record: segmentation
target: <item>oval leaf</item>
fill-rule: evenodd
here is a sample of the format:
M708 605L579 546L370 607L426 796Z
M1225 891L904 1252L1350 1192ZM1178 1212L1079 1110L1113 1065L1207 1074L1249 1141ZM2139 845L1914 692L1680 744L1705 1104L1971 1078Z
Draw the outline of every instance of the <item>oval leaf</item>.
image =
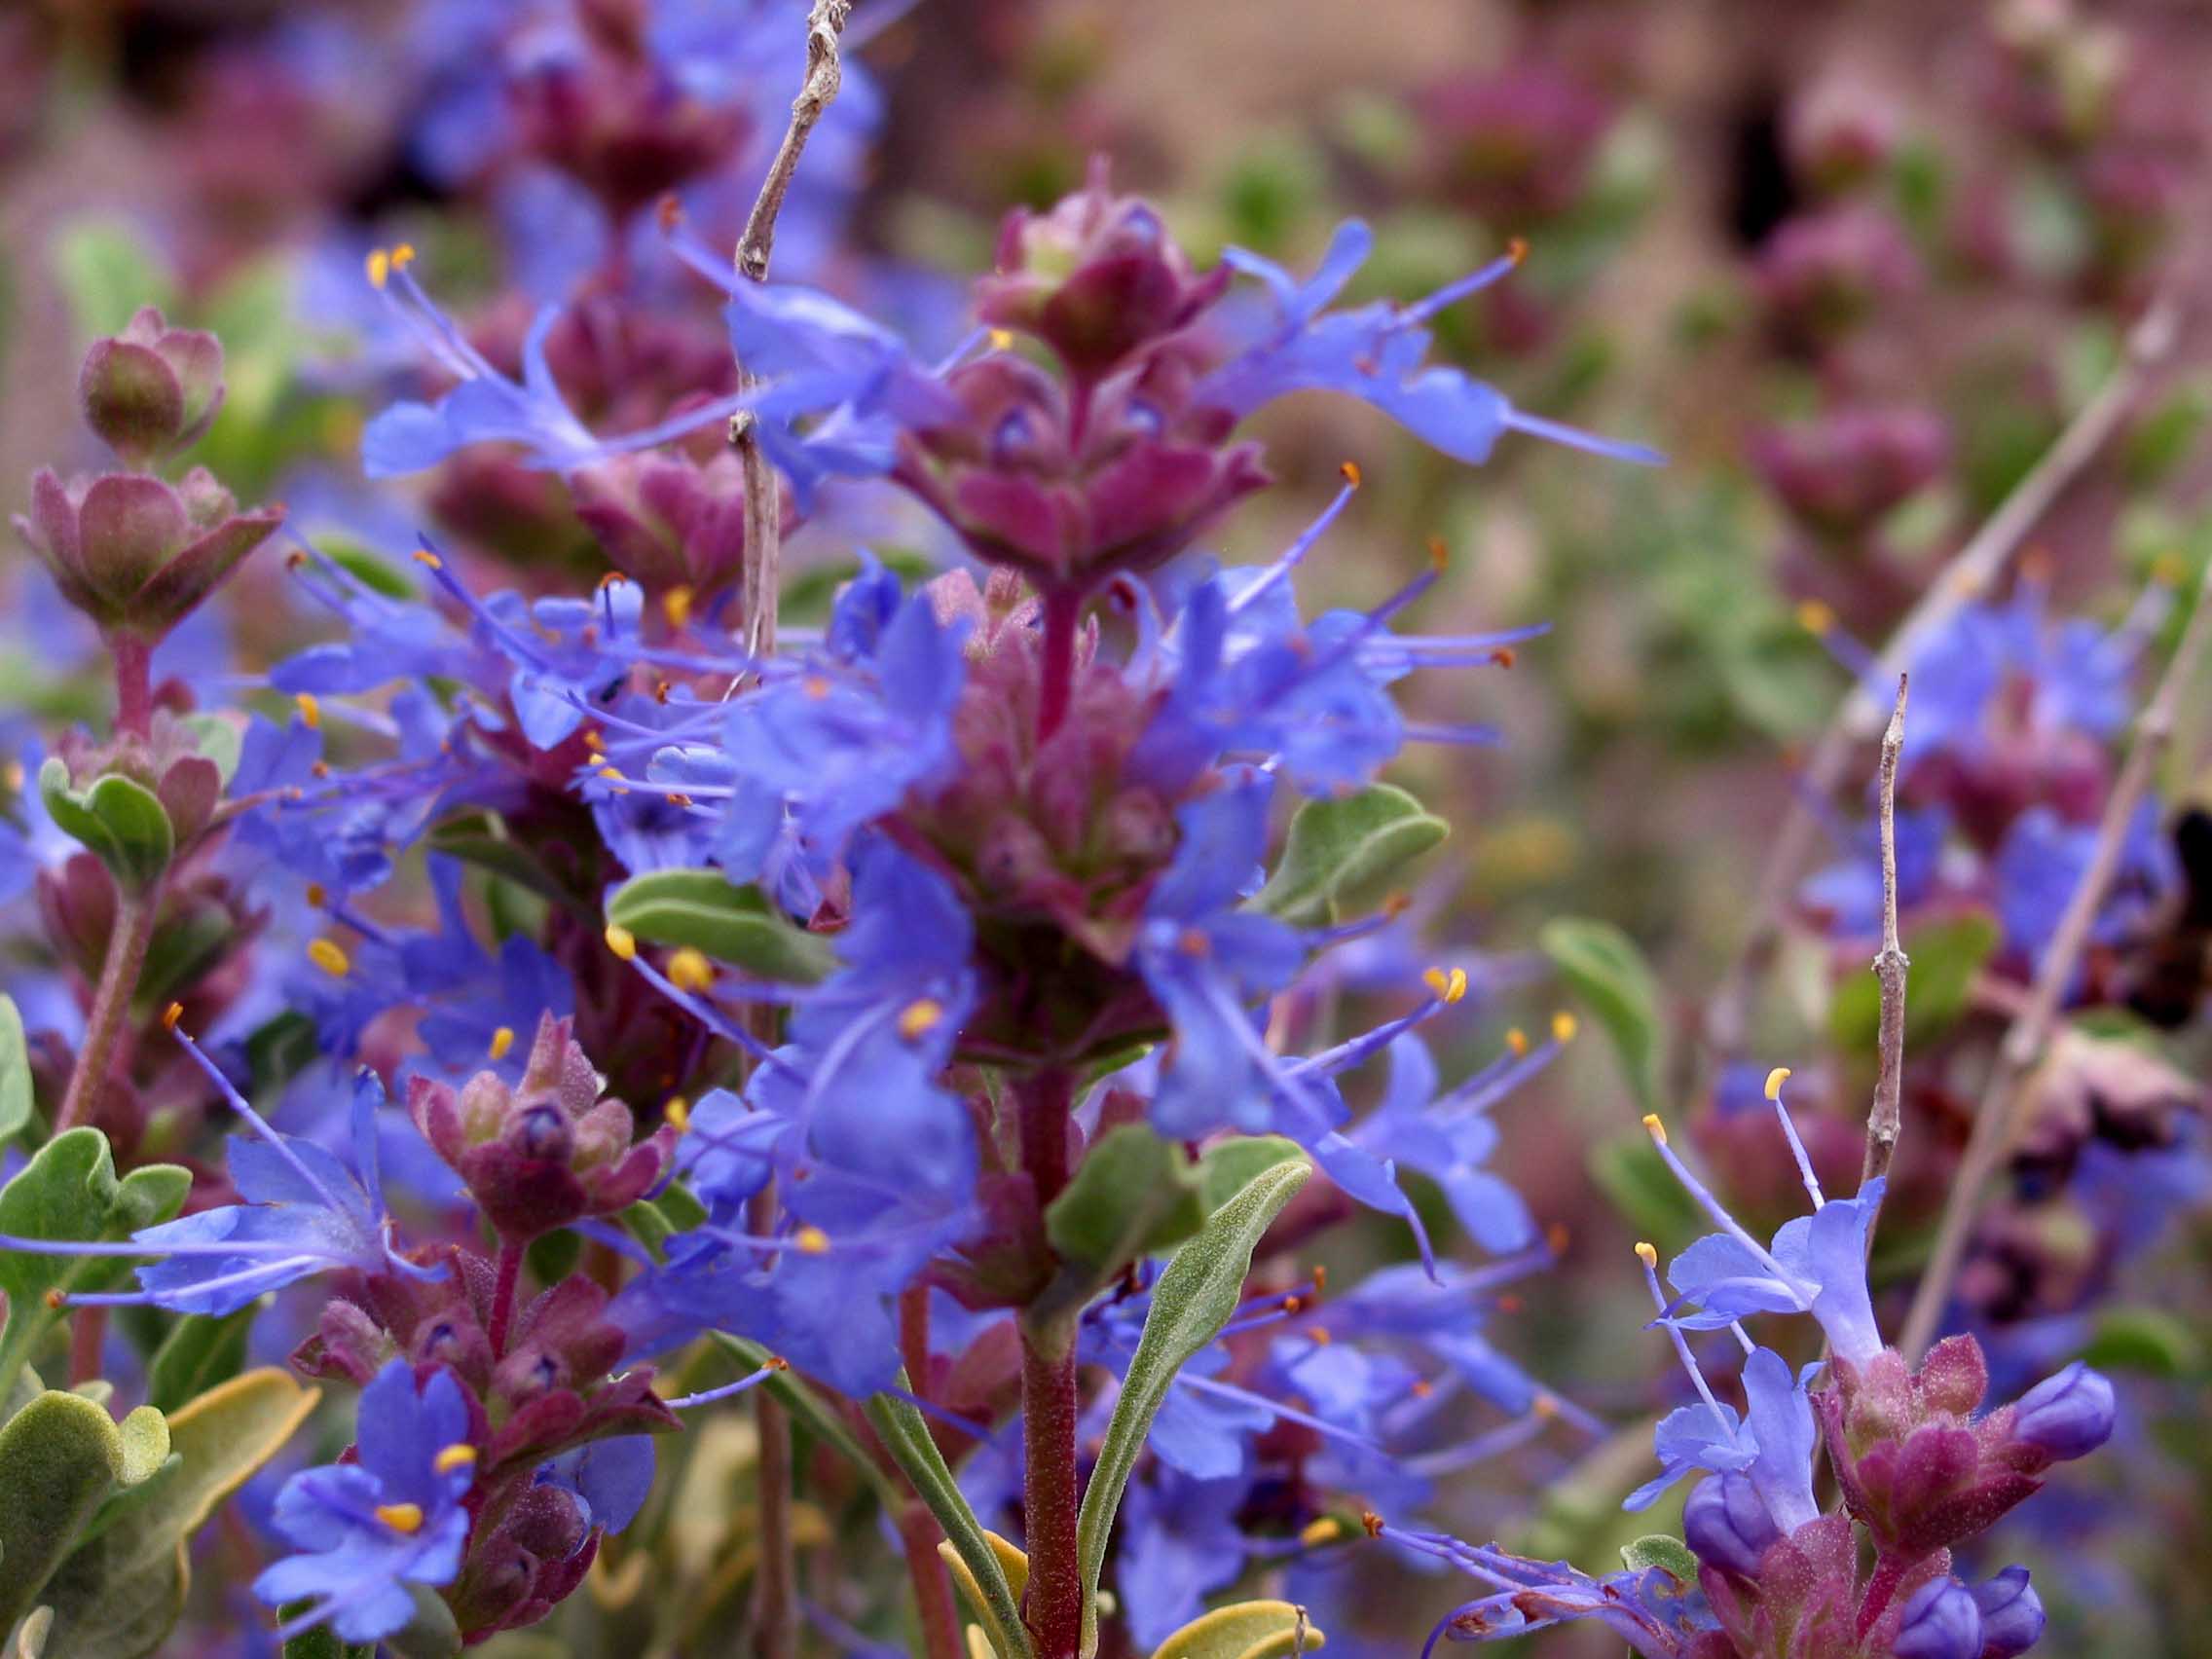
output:
M1079 1520L1079 1546L1086 1592L1083 1652L1095 1653L1097 1587L1110 1532L1125 1485L1167 1391L1183 1365L1214 1339L1236 1311L1253 1251L1275 1216L1310 1176L1310 1165L1301 1160L1276 1164L1260 1173L1208 1219L1203 1229L1178 1251L1155 1287L1138 1348L1129 1365L1085 1495Z
M55 825L95 854L128 891L146 893L167 868L175 850L174 831L165 809L150 790L121 774L105 774L83 793L70 789L68 767L58 756L50 756L40 770L41 797Z
M1607 1032L1644 1112L1660 1109L1665 1062L1665 1032L1658 982L1640 949L1626 934L1610 923L1563 917L1546 925L1539 934L1539 945Z
M0 1629L11 1627L41 1600L41 1591L75 1544L79 1532L127 1473L125 1440L104 1407L73 1393L49 1390L22 1408L0 1431ZM132 1454L128 1466L138 1469L143 1457ZM161 1456L166 1456L166 1436L162 1435Z
M1293 818L1279 865L1252 906L1297 926L1320 926L1336 921L1344 910L1377 894L1401 867L1438 844L1450 831L1445 821L1427 813L1413 795L1391 785L1376 785L1352 796L1307 801Z
M0 1143L12 1139L30 1124L34 1110L32 1078L22 1022L17 1006L10 997L0 994Z
M834 954L823 940L796 927L775 911L755 888L736 886L712 869L670 869L650 872L632 878L608 899L607 919L645 942L696 948L714 960L736 965L763 977L787 982L815 983L828 976L836 966Z
M1326 1644L1325 1635L1307 1621L1302 1607L1282 1601L1255 1600L1212 1610L1176 1631L1156 1649L1153 1659L1273 1659L1277 1655L1315 1650Z

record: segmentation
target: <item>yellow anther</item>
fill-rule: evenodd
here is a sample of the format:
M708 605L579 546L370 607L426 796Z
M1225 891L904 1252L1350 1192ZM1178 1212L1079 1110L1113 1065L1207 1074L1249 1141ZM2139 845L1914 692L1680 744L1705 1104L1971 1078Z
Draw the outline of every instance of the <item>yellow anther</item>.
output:
M27 774L21 762L12 760L0 769L0 786L4 786L8 793L19 794L24 790L27 780Z
M1526 261L1530 250L1529 243L1522 238L1516 237L1508 240L1506 250L1507 256L1514 266L1518 267Z
M988 331L988 343L993 350L1003 351L1012 350L1014 344L1014 336L1011 331L1003 328L993 328Z
M621 783L625 781L624 776L617 767L610 765L606 765L599 768L598 775L604 779L613 783Z
M820 1227L808 1225L799 1228L793 1235L793 1242L796 1249L803 1254L820 1255L828 1253L830 1248L830 1238Z
M1464 969L1453 968L1448 972L1440 967L1432 967L1423 973L1423 982L1438 1000L1448 1005L1456 1004L1464 998L1469 978Z
M301 718L306 726L312 730L319 729L321 719L318 698L313 693L304 691L296 694L295 701Z
M500 1025L494 1031L488 1046L488 1056L496 1061L504 1057L511 1051L516 1035L512 1027Z
M1440 573L1448 567L1450 560L1450 550L1444 539L1438 535L1429 535L1425 541L1425 548L1432 570Z
M1537 1418L1547 1419L1557 1417L1561 1409L1557 1396L1545 1390L1539 1390L1534 1396L1531 1402L1531 1411Z
M627 929L615 924L608 924L604 933L605 941L611 952L624 961L634 960L637 952L637 942L634 935Z
M1305 1334L1314 1346L1324 1347L1330 1346L1333 1341L1333 1335L1327 1328L1315 1323L1306 1328Z
M51 1310L59 1311L66 1304L66 1294L57 1287L51 1287L43 1295L44 1305Z
M1635 1252L1641 1263L1648 1268L1656 1268L1658 1256L1655 1247L1647 1241L1639 1241L1635 1246Z
M1561 1255L1565 1253L1572 1238L1571 1230L1564 1223L1554 1222L1546 1229L1546 1243L1553 1255Z
M439 1474L448 1474L463 1468L472 1468L478 1462L478 1453L473 1446L463 1442L457 1442L447 1446L439 1452L433 1461L434 1471Z
M820 675L810 675L801 682L802 692L810 699L819 701L827 698L831 688L830 683L826 678Z
M1825 636L1835 626L1836 618L1832 608L1819 600L1805 600L1796 607L1795 614L1799 626L1814 636Z
M1764 1096L1769 1102L1779 1101L1783 1085L1792 1075L1790 1067L1779 1066L1772 1069L1767 1076L1764 1087Z
M320 882L310 882L305 891L305 898L311 906L318 909L326 906L328 898L326 888Z
M1184 954L1193 958L1204 958L1211 953L1211 940L1201 929L1192 927L1184 929L1178 937L1177 947Z
M2187 561L2181 554L2169 551L2158 555L2153 561L2150 571L2151 581L2169 588L2178 588L2188 579L2190 569Z
M681 630L686 626L691 616L694 594L692 587L680 585L669 590L662 598L662 608L666 618L672 627Z
M375 1517L392 1530L404 1534L413 1534L421 1529L424 1518L421 1506L411 1502L378 1505L374 1511Z
M1361 1521L1363 1529L1370 1538L1379 1538L1386 1524L1382 1516L1371 1510L1362 1512Z
M1346 484L1355 489L1359 488L1363 481L1363 474L1357 462L1348 460L1340 464L1340 472Z
M788 1372L791 1368L789 1360L777 1355L771 1355L763 1360L761 1369L774 1373Z
M597 729L586 727L581 734L582 741L587 750L596 754L604 750L604 738Z
M1563 1045L1572 1042L1578 1031L1578 1022L1571 1013L1562 1011L1554 1014L1551 1022L1551 1034L1554 1041Z
M942 1005L936 999L925 997L909 1002L901 1012L898 1017L897 1026L900 1036L907 1042L917 1041L936 1027L943 1019L944 1011Z
M325 939L317 939L309 942L305 950L311 961L333 977L343 977L349 973L350 965L349 956L337 943Z
M1510 1051L1517 1057L1524 1056L1529 1052L1530 1046L1530 1039L1520 1027L1512 1027L1505 1033L1505 1041Z
M438 555L426 549L418 549L413 556L415 560L429 569L435 571L443 568L443 561Z
M173 1001L166 1006L162 1016L162 1023L165 1029L172 1031L176 1029L184 1011L181 1003Z
M379 248L371 251L366 257L365 264L367 277L372 286L380 290L385 287L388 279L390 269L390 256L387 250Z
M713 965L703 952L694 947L684 946L675 951L669 959L666 970L668 979L680 989L691 992L704 991L713 985L715 977Z
M1659 1114L1653 1113L1644 1115L1641 1121L1643 1125L1656 1143L1665 1147L1668 1143L1667 1131Z
M664 1106L664 1121L681 1134L687 1131L690 1124L690 1107L682 1096L672 1096Z
M416 250L411 243L402 242L395 245L390 252L390 264L393 271L403 270L416 259Z
M1299 1534L1299 1541L1303 1547L1313 1548L1335 1541L1343 1534L1343 1525L1335 1517L1322 1517L1309 1524Z

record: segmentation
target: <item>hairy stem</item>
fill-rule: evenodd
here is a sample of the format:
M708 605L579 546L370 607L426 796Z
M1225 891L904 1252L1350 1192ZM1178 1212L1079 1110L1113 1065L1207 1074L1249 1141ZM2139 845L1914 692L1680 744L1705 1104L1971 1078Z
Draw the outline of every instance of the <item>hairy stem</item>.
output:
M2043 1051L2119 864L2130 825L2171 740L2181 701L2194 682L2212 636L2212 571L2200 579L2182 638L2139 723L2135 738L2106 804L2093 853L2046 948L2028 997L2004 1037L1981 1098L1958 1174L1954 1179L1934 1247L1897 1345L1908 1361L1917 1361L1933 1341L1978 1214L1982 1191L2008 1152L2020 1086Z
M504 1357L518 1299L520 1279L527 1245L501 1238L497 1261L497 1276L488 1338L495 1359Z
M1903 739L1909 678L1900 674L1893 713L1883 740L1879 772L1879 814L1883 891L1883 940L1872 966L1880 987L1877 1082L1868 1119L1861 1185L1888 1173L1901 1128L1901 1095L1908 962L1899 938L1895 812L1897 777Z
M899 1511L898 1523L918 1610L927 1659L964 1659L965 1652L951 1582L936 1547L944 1535L924 1504L909 1500Z
M792 1659L798 1647L798 1608L794 1540L793 1531L793 1456L792 1424L788 1411L763 1388L755 1390L756 1422L758 1440L757 1513L761 1550L752 1610L755 1652L762 1659Z
M142 970L160 904L159 883L149 892L134 895L119 887L117 904L105 957L81 1046L55 1124L56 1134L88 1121L111 1068L115 1048Z
M1040 685L1037 733L1040 744L1051 737L1064 721L1071 701L1080 618L1084 598L1081 588L1056 584L1043 593L1042 676Z
M117 633L105 640L114 667L118 700L116 726L119 733L143 738L149 735L152 707L150 645L130 634Z
M1738 1054L1745 1039L1750 987L1770 959L1794 884L1818 826L1809 802L1826 798L1842 779L1855 747L1875 736L1881 718L1879 703L1867 686L1909 670L1926 645L1959 608L1987 588L2008 560L2080 473L2094 460L2133 408L2148 378L2172 350L2181 321L2178 303L2171 293L2156 303L2131 332L2122 361L2032 469L1961 550L1927 583L1924 596L1888 642L1871 673L1853 687L1811 751L1785 820L1771 841L1751 906L1751 924L1709 1006L1705 1024L1709 1045L1722 1059Z
M1022 1417L1025 1464L1023 1517L1030 1576L1022 1609L1040 1659L1076 1659L1081 1644L1084 1585L1078 1537L1081 1495L1077 1453L1079 1400L1073 1319L1065 1317L1044 1328L1022 1321Z

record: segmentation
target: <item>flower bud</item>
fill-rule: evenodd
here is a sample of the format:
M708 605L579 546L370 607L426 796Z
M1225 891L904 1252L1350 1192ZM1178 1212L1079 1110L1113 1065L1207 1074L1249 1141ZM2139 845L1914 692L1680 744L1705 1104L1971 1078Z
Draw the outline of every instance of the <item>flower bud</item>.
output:
M1982 1651L1981 1617L1973 1596L1957 1579L1941 1578L1925 1585L1907 1602L1901 1625L1890 1648L1896 1659L1977 1659Z
M2046 1619L2039 1597L2030 1584L2028 1568L2014 1565L1971 1590L1980 1616L1983 1646L1980 1659L2011 1659L2031 1648L2043 1634Z
M85 421L129 467L142 468L196 442L207 429L224 399L222 348L214 336L203 331L168 328L158 308L139 310L122 334L96 341L86 355L80 372L79 394Z
M1751 1480L1738 1471L1710 1476L1693 1489L1683 1508L1684 1540L1705 1564L1749 1579L1756 1574L1765 1551L1782 1536Z
M2112 1433L2116 1418L2116 1398L2110 1381L2078 1360L2024 1394L2016 1405L2012 1430L2014 1439L2039 1448L2060 1460L2076 1459L2102 1446Z
M521 1083L511 1088L495 1072L480 1073L461 1089L420 1076L411 1083L409 1109L419 1128L443 1160L458 1172L504 1241L518 1244L584 1217L613 1214L643 1196L659 1177L674 1148L674 1131L666 1128L633 1146L633 1118L620 1100L598 1098L603 1082L571 1035L571 1021L547 1015L541 1021Z
M1226 266L1199 277L1154 209L1139 199L1112 195L1102 174L1095 173L1084 190L1070 195L1042 216L1019 209L1007 219L998 244L997 273L979 285L978 314L984 322L1033 334L1051 346L1070 371L1082 378L1101 376L1137 349L1182 327L1224 293L1230 276Z
M1862 534L1939 475L1951 457L1948 432L1940 416L1921 408L1849 408L1762 434L1751 445L1752 463L1793 515L1817 533L1844 539Z
M33 477L31 517L15 519L18 534L48 568L66 601L106 632L122 632L150 645L162 639L283 521L281 507L237 513L235 499L202 467L175 487L152 476L117 472L64 484L48 468Z
M684 586L703 599L729 586L741 572L745 540L745 505L742 467L734 453L723 451L702 466L679 455L624 455L577 471L568 479L581 519L594 534L612 566L657 596Z

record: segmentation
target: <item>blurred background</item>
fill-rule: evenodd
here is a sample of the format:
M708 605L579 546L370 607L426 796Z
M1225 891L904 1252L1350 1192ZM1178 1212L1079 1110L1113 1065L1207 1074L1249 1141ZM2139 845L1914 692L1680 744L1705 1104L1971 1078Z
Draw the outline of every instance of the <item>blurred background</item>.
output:
M1263 422L1274 488L1207 538L1231 559L1272 557L1358 464L1365 486L1305 569L1315 597L1373 604L1447 547L1449 571L1416 620L1437 632L1551 623L1505 672L1415 687L1415 708L1496 724L1497 748L1418 750L1396 777L1456 828L1412 909L1433 952L1473 970L1483 1008L1437 1041L1465 1069L1572 1001L1539 943L1561 917L1614 923L1650 963L1644 1049L1629 1053L1597 1029L1501 1113L1497 1160L1565 1251L1489 1334L1621 1433L1595 1449L1519 1454L1447 1484L1444 1519L1602 1570L1620 1544L1668 1521L1615 1508L1646 1469L1649 1414L1671 1398L1629 1244L1689 1235L1645 1160L1638 1114L1657 1100L1750 1206L1791 1184L1730 1139L1731 1086L1705 1035L1753 921L1762 863L1802 792L1795 768L1863 664L1970 537L2118 374L2128 404L1991 595L2031 587L2053 610L2117 626L2194 575L2212 547L2204 507L2212 10L2178 0L1784 6L1721 0L860 0L851 126L808 154L813 195L787 224L778 273L838 288L929 340L957 333L958 277L987 267L1003 213L1056 201L1106 156L1117 188L1147 193L1202 264L1233 243L1307 270L1344 216L1369 219L1379 245L1352 297L1419 295L1526 240L1522 270L1438 320L1444 350L1532 413L1664 449L1671 464L1648 473L1509 438L1490 466L1461 468L1342 399L1294 399ZM511 343L530 306L622 263L628 174L556 187L540 164L622 115L585 100L513 101L537 7L524 0L10 0L0 12L0 507L19 511L33 468L76 462L75 363L143 302L224 337L232 392L204 455L241 498L285 498L306 530L372 546L432 524L547 591L606 566L536 476L457 461L417 491L364 497L352 444L409 362L369 308L358 270L368 247L412 239L455 312ZM2035 1566L2060 1654L2203 1655L2212 1619L2212 1449L2202 1431L2212 1235L2194 1117L2203 1080L2202 939L2160 1040L2173 1078L2156 1165L2096 1198L2018 1182L1969 1299L1980 1330L2014 1336L2021 1366L2090 1350L2126 1378L2123 1440L2013 1518L1994 1558ZM1872 1060L1863 941L1797 900L1746 1002L1746 1066L1788 1065L1817 1157L1853 1170ZM608 3L592 11L608 41L654 13L654 48L695 67L722 129L647 131L639 145L756 146L796 85L797 36L732 47L746 5ZM20 554L0 560L0 708L55 721L100 705L92 653ZM1914 1089L1880 1272L1908 1279L1972 1101L1926 1064ZM555 369L605 430L655 418L624 391L681 385L682 330L650 339L651 307L619 338L566 337ZM228 592L220 632L173 647L253 670L315 635L269 552ZM1406 1652L1460 1595L1369 1554L1352 1563L1350 1651ZM1919 1046L1944 1065L1984 1057L2026 974L1985 940ZM951 556L927 528L858 505L793 542L796 613L858 534L920 566ZM1409 1254L1402 1231L1368 1218L1330 1247L1347 1271ZM1854 850L1858 782L1818 803L1825 841L1796 877ZM2123 366L2131 328L2155 309L2180 330L2140 371ZM2165 782L2168 830L2212 794L2186 766ZM1546 1656L1618 1649L1568 1632L1526 1643ZM2206 711L2189 708L2175 754L2202 762ZM2111 1191L2154 1207L2158 1226L2119 1226ZM564 1648L598 1652L577 1611Z

